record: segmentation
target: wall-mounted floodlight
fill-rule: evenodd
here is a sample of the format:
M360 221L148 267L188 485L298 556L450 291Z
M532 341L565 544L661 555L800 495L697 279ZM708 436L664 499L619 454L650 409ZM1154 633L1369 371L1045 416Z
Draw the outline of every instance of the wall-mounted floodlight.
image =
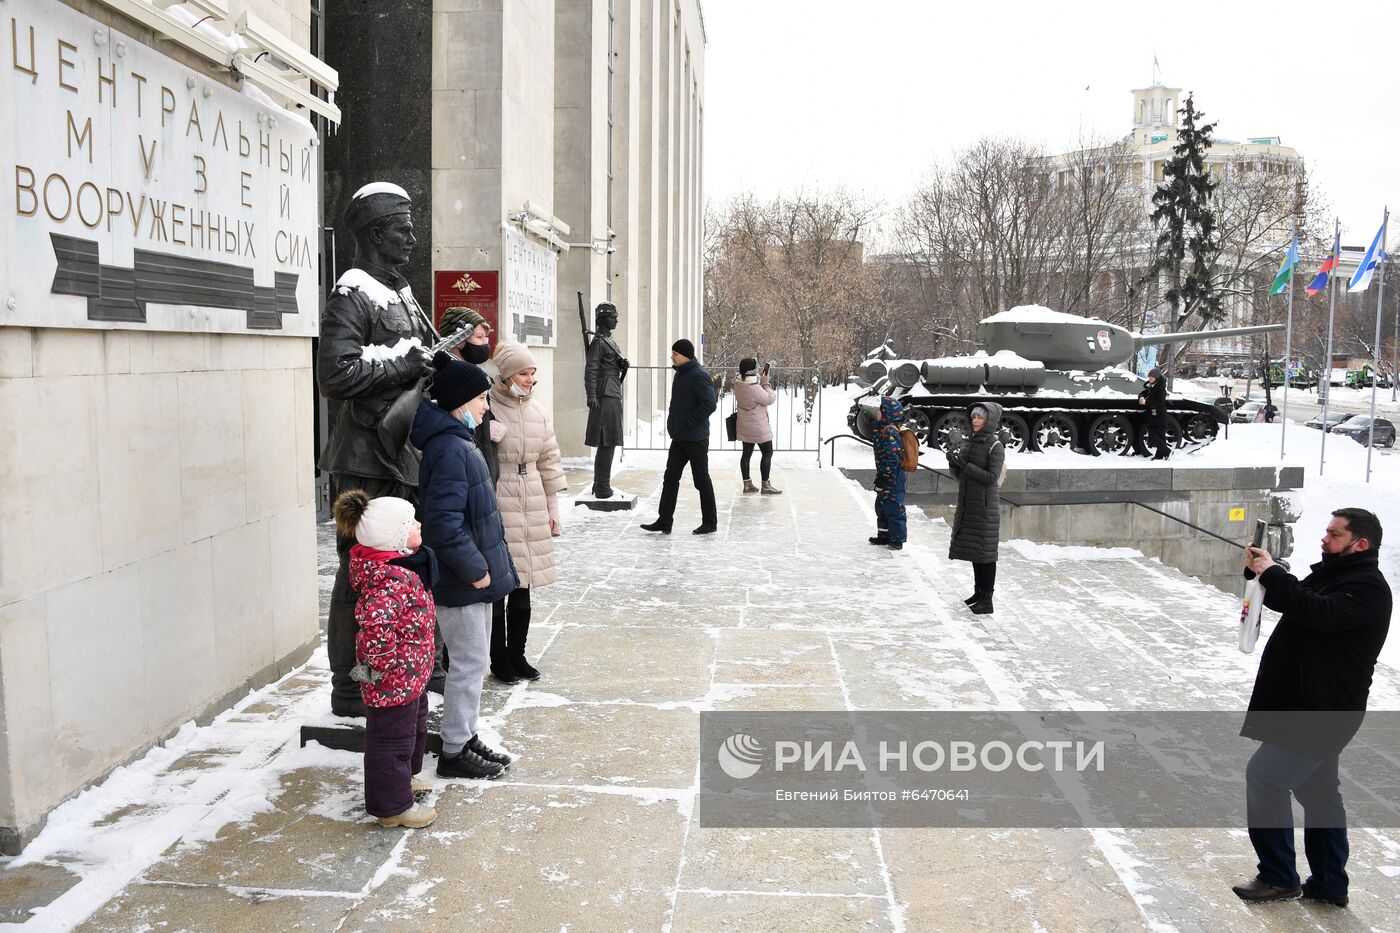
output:
M335 91L338 86L338 73L333 69L250 12L245 11L236 21L235 29L252 47L267 52L270 57L286 64L287 68L301 73L329 91Z
M566 247L572 248L589 249L597 255L602 256L616 252L615 248L608 244L608 238L598 237L594 237L591 241L582 243L564 243Z

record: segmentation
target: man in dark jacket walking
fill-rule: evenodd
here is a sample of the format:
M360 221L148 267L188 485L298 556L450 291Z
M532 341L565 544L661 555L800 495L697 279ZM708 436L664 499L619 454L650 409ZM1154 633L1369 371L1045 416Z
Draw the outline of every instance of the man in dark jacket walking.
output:
M687 464L691 467L693 480L701 500L702 524L692 532L698 535L714 533L717 529L717 507L708 467L709 418L717 406L717 396L712 378L695 358L695 348L690 340L682 338L673 344L671 356L675 373L667 421L667 430L671 439L657 521L641 526L645 530L670 534L682 474Z
M395 269L407 262L416 243L407 194L395 184L375 183L358 190L345 209L345 225L355 237L356 257L327 298L321 319L316 372L321 393L334 402L333 427L317 467L332 474L333 497L349 489L361 489L371 498L390 496L418 504L419 451L406 442L391 451L379 434L379 423L397 398L432 369L426 347L433 342L434 333L405 280ZM349 553L355 539L338 536L339 566L330 600L327 623L327 647L332 680L331 709L338 716L365 716L359 688L349 675L355 665L356 595L349 582Z
M1301 582L1285 570L1263 549L1247 547L1245 563L1265 587L1264 605L1283 613L1263 652L1242 735L1261 742L1246 771L1249 835L1259 859L1257 878L1232 889L1246 901L1286 900L1301 896L1343 906L1348 902L1346 864L1349 851L1338 778L1339 754L1361 727L1374 668L1388 631L1393 598L1377 562L1383 529L1373 513L1357 507L1335 510L1322 540L1322 559ZM1300 885L1296 867L1290 793L1304 809L1304 845L1312 876Z
M1138 403L1144 410L1147 433L1147 443L1156 449L1153 460L1165 460L1170 458L1170 445L1166 435L1167 419L1166 384L1160 369L1152 368L1149 373L1144 389L1140 392Z

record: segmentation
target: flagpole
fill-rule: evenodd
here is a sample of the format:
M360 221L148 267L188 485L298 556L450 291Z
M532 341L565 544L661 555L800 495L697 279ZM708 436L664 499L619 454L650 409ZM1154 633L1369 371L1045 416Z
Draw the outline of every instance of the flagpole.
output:
M1288 303L1285 352L1283 361L1284 393L1281 425L1282 429L1281 436L1280 459L1282 460L1285 454L1289 391L1291 382L1290 373L1294 286L1295 270L1290 267L1288 285ZM1296 248L1297 240L1297 230L1295 225L1294 243Z
M1330 288L1329 313L1324 363L1323 382L1322 440L1319 467L1319 476L1323 475L1325 460L1325 450L1326 438L1330 430L1327 418L1330 400L1330 381L1333 362L1332 352L1337 286L1337 281L1340 271L1340 255L1331 271L1329 281ZM1340 253L1339 219L1334 217L1334 247Z
M1373 348L1373 365L1370 406L1370 423L1368 431L1366 476L1366 483L1370 481L1373 445L1374 441L1377 385L1379 378L1379 370L1382 317L1382 309L1386 270L1385 251L1388 226L1388 206L1384 215L1383 224L1379 238L1378 256L1376 260L1379 266L1380 279L1378 293L1376 317L1375 344Z

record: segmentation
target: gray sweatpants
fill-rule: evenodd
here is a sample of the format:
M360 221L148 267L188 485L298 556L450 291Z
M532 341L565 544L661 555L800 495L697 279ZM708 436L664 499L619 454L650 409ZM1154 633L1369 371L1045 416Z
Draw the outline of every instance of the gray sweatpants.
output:
M444 707L440 730L444 755L456 755L476 733L484 675L488 663L491 628L491 605L486 602L459 607L437 606L437 619L451 659L444 692Z

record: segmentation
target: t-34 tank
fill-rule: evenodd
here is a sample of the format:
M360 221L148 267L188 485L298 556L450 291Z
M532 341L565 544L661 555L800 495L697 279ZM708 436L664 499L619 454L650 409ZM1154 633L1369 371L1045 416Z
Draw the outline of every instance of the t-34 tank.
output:
M1137 399L1145 381L1120 366L1129 362L1140 347L1282 331L1284 324L1145 336L1097 319L1062 313L1038 306L1021 306L982 320L978 329L979 352L970 356L922 360L867 360L858 375L871 390L856 400L847 420L854 434L870 440L880 395L891 395L904 404L909 424L928 446L945 450L951 439L971 431L966 409L979 400L997 401L1003 408L1001 437L1009 450L1042 450L1061 447L1097 454L1122 454L1133 450L1145 435L1145 418ZM1226 414L1212 404L1169 393L1167 435L1175 447L1198 447L1213 440Z

